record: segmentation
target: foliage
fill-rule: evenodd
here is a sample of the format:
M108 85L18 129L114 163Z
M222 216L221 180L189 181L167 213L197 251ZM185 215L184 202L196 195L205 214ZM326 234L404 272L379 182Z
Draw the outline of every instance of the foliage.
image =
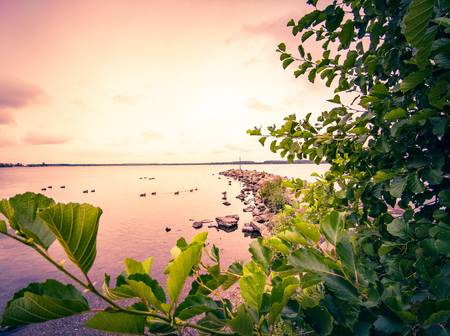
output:
M283 178L277 177L265 182L260 189L259 192L264 202L268 207L272 211L277 211L283 208L283 207L288 201L286 197L286 188L283 182Z
M449 251L450 225L449 214L450 176L449 147L450 76L449 1L418 0L406 1L351 1L335 2L322 9L317 8L317 1L309 0L315 9L297 21L288 21L294 35L300 35L303 43L312 36L322 43L323 53L315 62L303 44L298 46L298 57L289 51L283 42L277 48L284 68L295 66L294 76L306 75L312 83L320 76L327 86L335 86L335 96L328 101L337 106L321 113L315 122L308 113L302 120L293 115L286 117L284 125L268 127L268 133L264 135L259 127L248 132L270 143L270 149L291 161L305 158L320 163L324 161L330 164L330 170L311 185L297 187L307 207L301 217L291 220L291 228L277 235L282 240L288 241L287 267L292 266L303 273L300 282L303 290L309 286L319 288L323 297L302 301L296 320L319 334L377 334L447 335L449 331L450 305L449 284L444 279L450 274ZM305 231L294 222L300 220L309 225L316 225L327 242L319 247L305 238Z
M206 233L199 234L189 243L182 238L171 251L173 258L166 269L167 279L165 290L151 275L152 258L141 261L126 259L124 271L113 284L107 274L101 291L94 287L88 274L96 256L96 236L101 210L86 204L56 204L45 196L27 193L0 202L0 211L9 222L0 221L0 233L30 247L68 276L77 286L88 290L109 304L109 308L95 314L86 324L90 327L112 332L173 335L187 328L196 328L201 334L228 335L314 334L319 335L448 335L450 312L450 259L449 90L449 2L428 0L383 1L375 0L334 2L320 10L316 0L307 0L315 9L299 20L288 23L294 35L301 35L302 43L313 36L324 44L322 57L315 62L302 44L298 48L299 57L294 57L282 42L278 47L284 68L296 65L295 76L306 75L312 83L319 75L330 87L335 82L336 96L331 100L337 107L323 112L312 125L310 113L300 121L292 114L281 127L269 127L267 135L256 129L249 132L260 137L263 144L271 136L270 148L290 160L305 158L330 164L330 170L314 184L306 185L297 181L290 182L307 205L305 211L291 215L289 222L273 236L253 241L250 246L251 260L245 264L235 263L223 270L218 249L205 250ZM75 287L52 280L31 285L15 294L4 310L1 325L15 326L77 314L89 309L87 302ZM54 260L46 251L56 239L84 277L79 278ZM234 305L226 299L216 299L220 293L238 282L243 303ZM357 107L344 103L349 94L356 94ZM132 299L134 303L128 306L121 305L120 299ZM189 292L184 294L191 281Z

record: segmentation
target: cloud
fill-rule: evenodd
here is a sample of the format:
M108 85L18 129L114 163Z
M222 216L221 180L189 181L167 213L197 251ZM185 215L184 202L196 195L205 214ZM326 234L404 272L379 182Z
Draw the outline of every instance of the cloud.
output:
M22 139L24 143L31 145L49 145L64 144L70 142L71 140L70 138L66 136L48 134L40 133L30 132Z
M135 97L126 95L116 95L112 98L115 103L124 104L131 104L135 101Z
M4 125L13 124L15 123L15 120L11 112L7 111L1 111L0 109L0 125Z
M47 101L49 98L45 91L39 87L35 85L25 83L17 80L5 79L0 79L0 110L9 109L19 109L33 104Z
M244 146L240 145L232 144L227 144L226 146L225 144L225 149L230 150L228 151L239 152L243 152L247 153L248 152L252 152L253 150Z
M5 137L1 137L3 138L0 138L0 148L5 147L7 147L17 145L17 142L14 140L10 138Z
M251 98L247 100L247 105L250 109L262 112L272 112L277 110L277 108L269 104L263 102L255 98Z
M227 43L233 42L238 40L242 38L251 37L262 36L268 38L276 44L291 38L290 28L287 27L287 23L293 16L283 16L271 20L263 21L259 23L255 24L249 24L243 25L239 32L235 33L228 38Z
M141 141L144 142L148 142L154 140L163 138L162 137L162 135L158 132L151 130L146 130L141 133Z

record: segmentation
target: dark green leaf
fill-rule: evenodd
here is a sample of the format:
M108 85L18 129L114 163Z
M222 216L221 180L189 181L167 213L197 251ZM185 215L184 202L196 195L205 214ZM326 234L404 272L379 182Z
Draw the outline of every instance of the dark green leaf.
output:
M100 312L94 315L91 319L86 322L87 327L104 331L111 332L130 334L135 334L144 335L145 316L141 315L136 315L128 313L122 312L111 312L103 311L105 312Z

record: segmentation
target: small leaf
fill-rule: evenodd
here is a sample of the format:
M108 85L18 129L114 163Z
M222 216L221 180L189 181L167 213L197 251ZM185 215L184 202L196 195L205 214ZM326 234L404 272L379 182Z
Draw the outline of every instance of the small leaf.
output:
M344 225L344 215L336 211L332 211L324 217L320 224L320 228L325 237L329 242L335 246L339 240L343 231Z
M283 69L286 69L293 61L294 63L294 59L292 58L289 58L285 59L282 63Z
M400 85L400 90L404 93L405 93L415 88L416 86L420 85L429 74L431 72L427 69L423 70L421 70L411 73L406 77L405 77Z
M396 198L401 198L403 192L405 188L407 183L407 179L406 177L402 177L396 176L391 181L388 190L393 197Z
M261 265L266 272L269 270L271 262L272 254L270 250L262 244L262 238L257 238L259 239L255 240L250 244L249 251L252 256L252 259L257 263Z
M403 238L407 238L409 230L409 227L406 221L402 218L395 218L392 222L387 225L387 231L392 235L396 237Z
M8 302L5 307L2 320L0 325L11 327L46 321L74 315L89 310L89 306L87 301L75 287L71 285L65 285L55 280L48 280L43 283L32 283L25 288L14 294L13 299Z
M314 34L314 31L310 30L311 31L306 31L302 36L301 38L302 42L305 42L308 38Z
M339 34L339 39L341 43L343 48L346 49L349 47L352 40L354 36L354 22L351 20L347 20L345 24L343 25L340 33Z
M101 209L88 204L80 204L74 203L62 204L60 203L46 209L39 213L39 217L46 223L48 227L56 237L73 263L77 265L84 273L88 273L96 258L96 242L99 220L102 213Z
M403 119L407 117L407 112L402 108L397 108L388 112L384 115L384 119L387 121L395 121L401 119Z
M279 49L284 52L286 51L286 47L285 43L281 43L278 45L278 49Z
M217 310L220 308L215 301L208 297L201 295L188 295L185 299L177 308L175 312L175 316L183 320L187 320L193 317L201 314L207 312Z
M262 137L259 139L259 143L260 142L263 147L267 139L267 137Z
M100 312L94 315L91 319L86 322L87 327L104 331L110 332L131 334L135 334L144 335L145 316L137 315L132 314L123 312L111 312L103 311L105 312Z
M0 233L7 233L7 226L5 221L1 220L0 221Z
M153 257L149 257L142 262L140 262L131 258L127 258L125 259L125 263L126 271L128 275L137 274L149 274L154 259Z

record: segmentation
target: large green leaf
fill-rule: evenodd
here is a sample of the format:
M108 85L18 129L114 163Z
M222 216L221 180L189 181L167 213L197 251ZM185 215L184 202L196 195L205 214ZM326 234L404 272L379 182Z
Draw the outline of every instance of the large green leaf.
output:
M101 209L88 204L67 203L69 204L57 204L40 212L39 216L42 218L61 244L69 257L84 273L88 272L95 260L96 256L96 242L99 220L102 213Z
M401 198L403 192L406 186L407 182L407 177L404 177L398 176L391 180L391 181L388 189L391 195L396 198Z
M396 237L403 238L407 238L409 230L409 226L407 222L402 218L395 218L388 224L386 228L388 232L392 235Z
M405 36L407 41L414 47L420 48L424 41L424 37L431 18L433 12L433 8L435 0L412 0L410 4L407 12L403 19L403 23L404 27L403 32Z
M87 327L104 331L111 332L130 334L137 334L142 335L144 334L145 320L145 316L140 315L136 315L124 312L111 312L103 311L105 312L100 312L94 315L91 319L86 322Z
M7 200L5 199L0 202L0 211L8 220L11 227L12 228L19 231L28 238L32 238L39 245L46 249L52 244L55 239L55 237L46 225L38 215L39 210L46 208L54 204L53 200L41 194L37 194L28 192L26 193L17 195Z
M425 69L421 70L411 73L406 77L405 77L400 85L400 90L404 93L405 93L413 89L422 83L427 75L429 75L429 70Z
M244 273L239 282L241 295L246 303L251 307L258 311L260 310L266 282L266 276L262 270L258 266L252 262L251 262L244 267Z
M344 227L344 215L336 211L332 211L324 217L320 224L320 228L325 237L329 242L335 246L339 240L342 234Z
M251 315L245 305L241 305L238 309L235 316L230 322L231 327L233 331L239 335L244 336L248 336L253 334L253 330L254 322Z
M288 258L289 264L302 271L309 271L317 273L329 274L333 274L332 270L327 264L323 256L316 250L309 248L301 248L291 254Z
M298 279L292 276L284 279L278 284L273 287L271 295L271 306L269 312L269 323L273 324L278 321L279 316L281 312L284 308L289 300L296 291L300 284Z
M316 306L311 308L305 309L305 314L306 320L318 335L328 335L332 333L333 327L333 318L326 308L320 306Z
M345 235L338 243L336 247L336 252L342 264L347 272L349 272L352 277L357 277L357 270L355 258L355 252L354 254L353 246L349 239Z
M167 285L167 289L172 305L176 302L184 286L185 282L193 267L197 265L200 261L203 247L207 234L203 233L193 238L193 242L172 261L167 268L168 274Z
M271 262L272 254L270 249L264 246L262 242L263 242L262 238L258 238L258 239L253 241L250 245L249 250L252 256L252 258L255 262L260 264L266 272L269 270Z
M6 326L16 326L42 322L69 316L77 314L88 310L89 306L87 301L77 289L71 285L65 285L55 280L48 280L43 283L31 283L29 286L14 294L13 299L8 302L5 308L2 319L1 325Z

